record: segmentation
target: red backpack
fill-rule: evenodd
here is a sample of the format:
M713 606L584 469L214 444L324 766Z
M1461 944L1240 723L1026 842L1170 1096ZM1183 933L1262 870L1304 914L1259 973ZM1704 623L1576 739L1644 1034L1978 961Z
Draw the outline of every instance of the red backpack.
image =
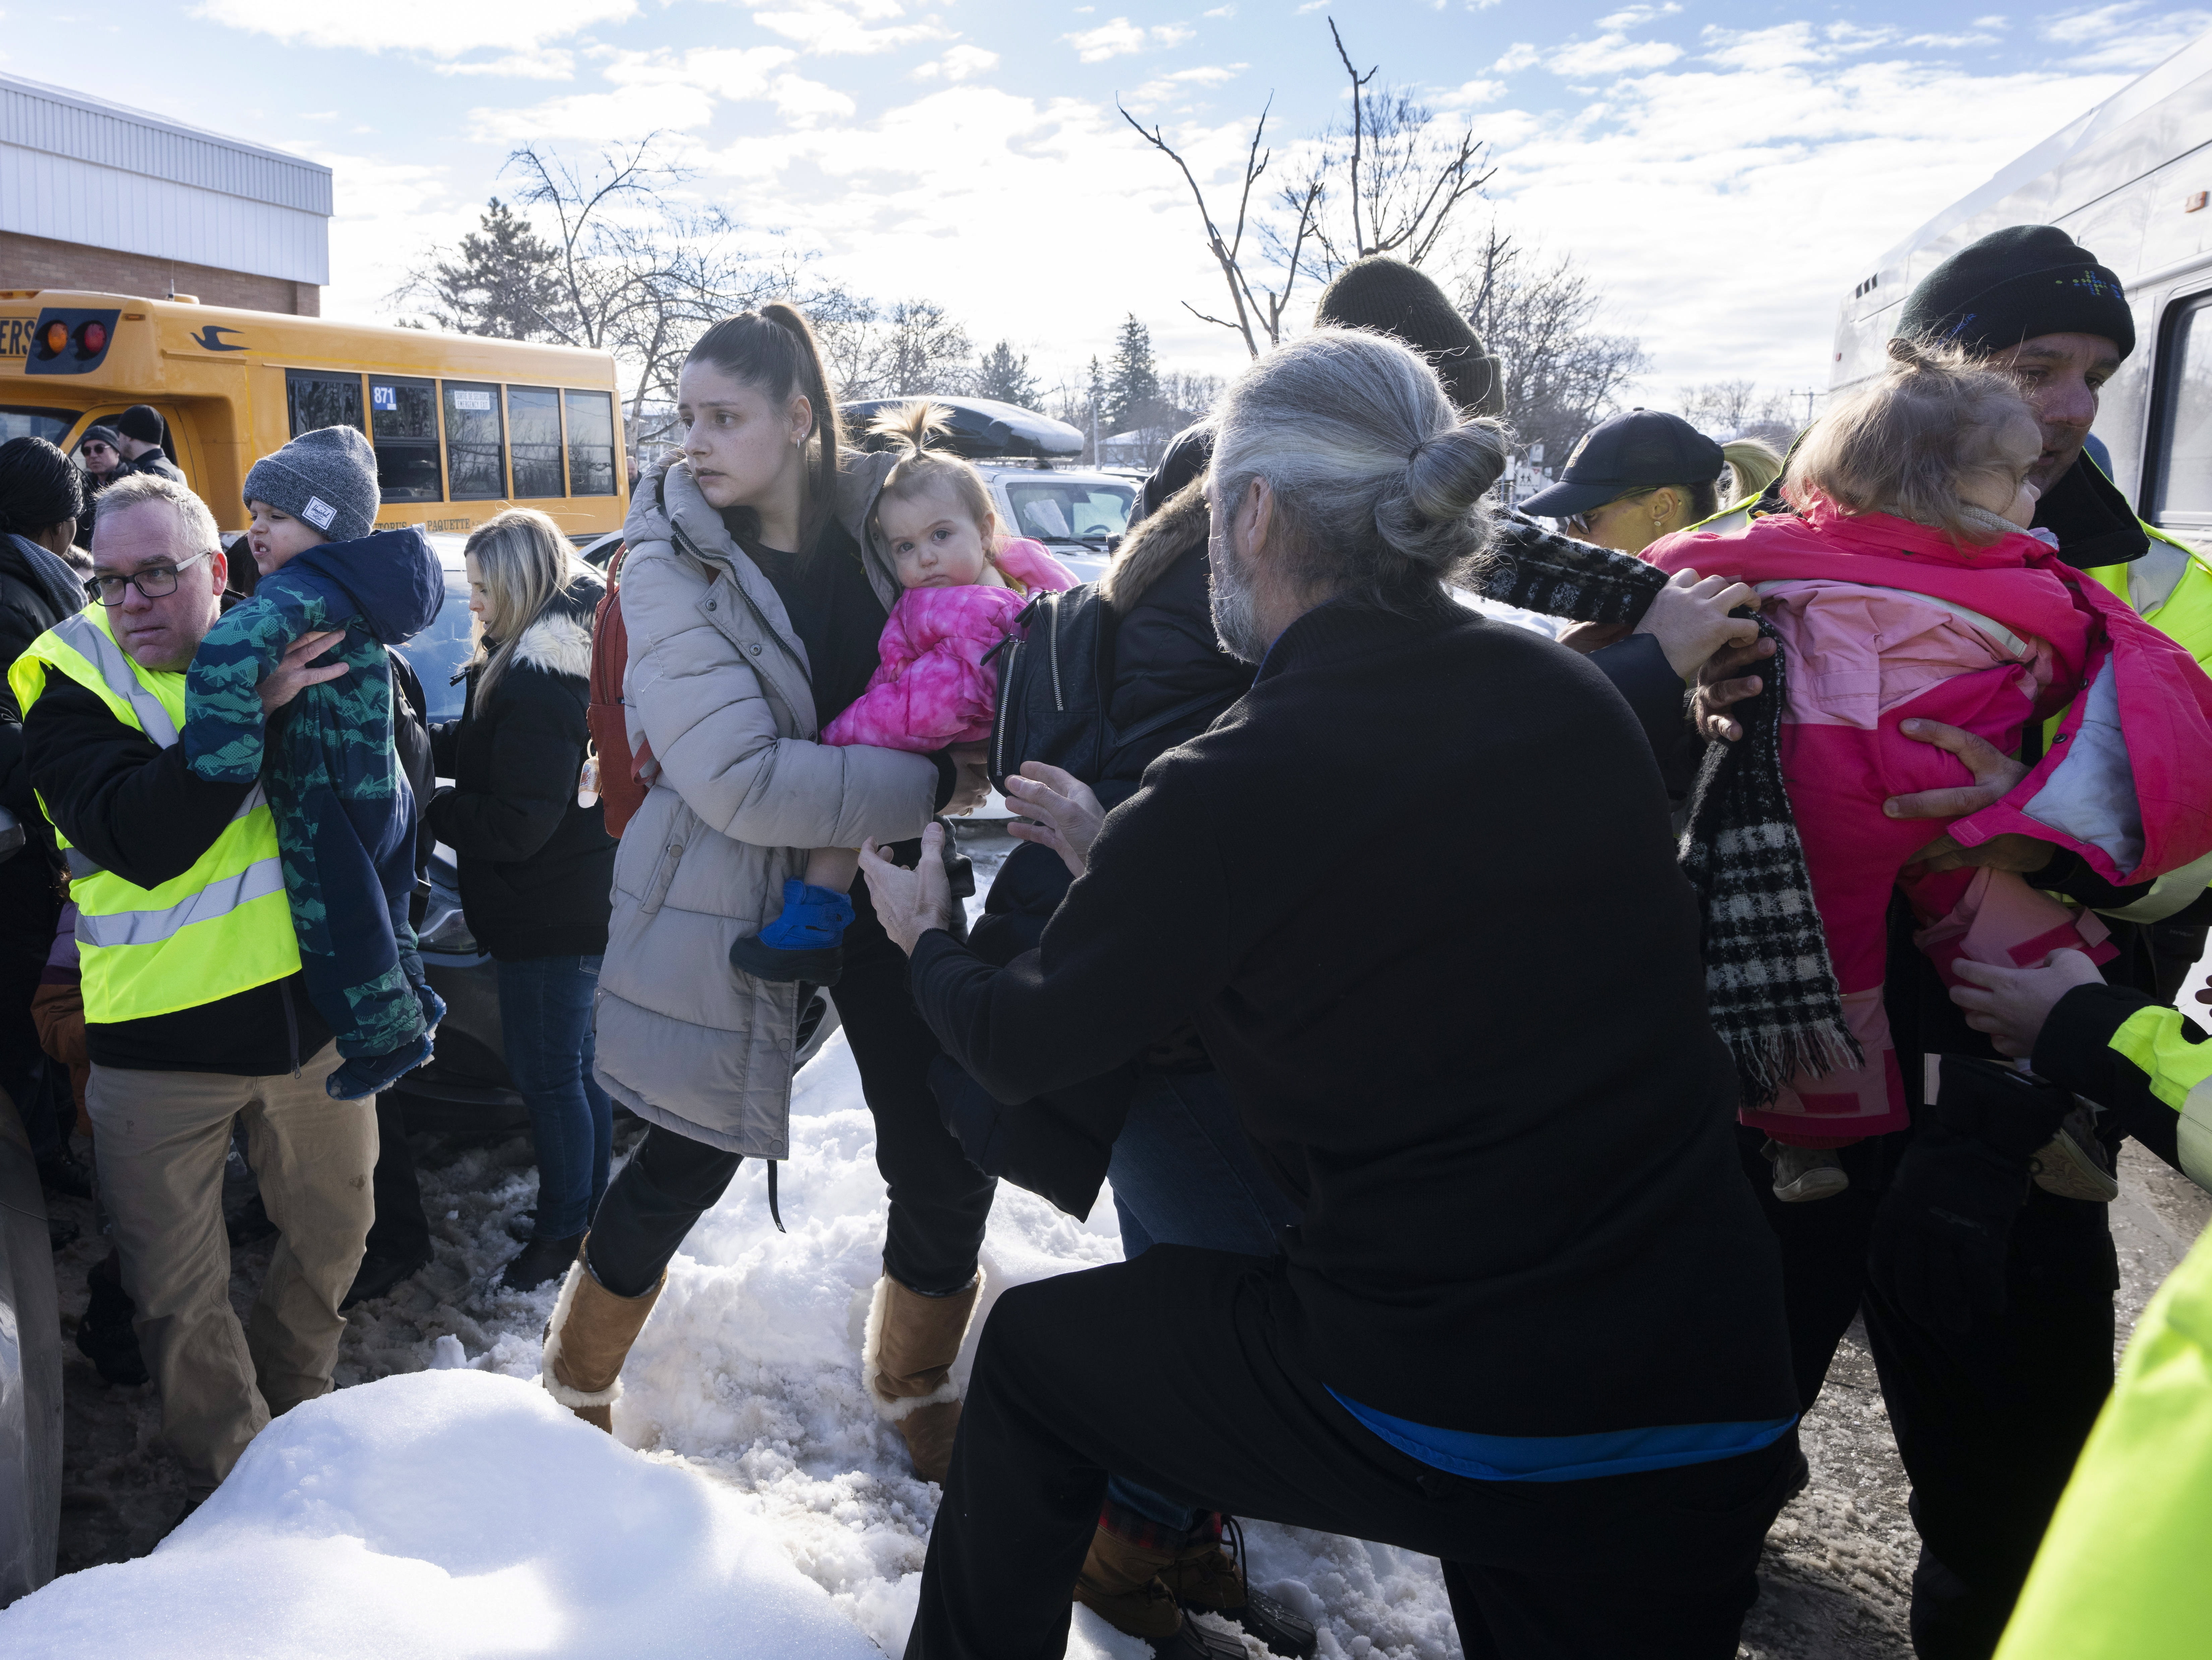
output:
M619 569L628 550L625 546L608 562L605 593L598 605L594 619L586 720L599 761L599 788L606 831L618 837L645 800L651 775L658 770L648 746L642 740L633 752L628 735L621 690L628 659L628 639L619 599Z

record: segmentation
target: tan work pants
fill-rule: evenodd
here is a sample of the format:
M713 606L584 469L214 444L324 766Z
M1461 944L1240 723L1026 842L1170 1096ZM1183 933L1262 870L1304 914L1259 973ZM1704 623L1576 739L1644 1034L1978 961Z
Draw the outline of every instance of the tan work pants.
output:
M102 1199L114 1222L125 1286L135 1303L135 1329L161 1394L163 1438L191 1468L193 1491L209 1491L226 1476L250 1440L274 1416L328 1391L343 1321L337 1310L358 1268L374 1211L371 1180L379 1146L373 1098L343 1103L329 1098L323 1085L338 1061L333 1043L305 1065L300 1076L259 1077L92 1067L88 1095ZM230 1252L221 1206L223 1171L234 1119L242 1115L264 1207L280 1237L247 1327L243 1329L229 1300Z

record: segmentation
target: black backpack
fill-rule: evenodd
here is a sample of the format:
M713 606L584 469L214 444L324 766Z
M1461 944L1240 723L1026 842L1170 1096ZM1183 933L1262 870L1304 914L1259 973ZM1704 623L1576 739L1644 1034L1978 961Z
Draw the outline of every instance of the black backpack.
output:
M1202 716L1210 721L1229 700L1211 690L1159 712L1124 731L1111 722L1115 614L1097 584L1084 584L1063 592L1040 592L1016 617L1014 629L985 660L997 660L997 702L987 761L991 782L1003 794L1005 779L1030 760L1057 766L1094 787L1107 776L1124 753L1147 741L1161 748L1160 735Z
M1113 746L1108 717L1115 615L1097 585L1086 583L1062 592L1040 592L1016 617L1013 629L990 654L996 659L997 702L987 761L991 783L1003 793L1006 778L1030 760L1054 764L1089 782L1100 778Z

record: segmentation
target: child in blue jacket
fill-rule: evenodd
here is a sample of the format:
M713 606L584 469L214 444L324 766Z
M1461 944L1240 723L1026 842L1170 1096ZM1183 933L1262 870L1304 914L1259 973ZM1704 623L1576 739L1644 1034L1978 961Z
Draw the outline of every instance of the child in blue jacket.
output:
M374 452L357 429L335 426L304 434L251 469L243 491L253 520L248 543L260 576L253 596L225 613L206 636L189 668L184 745L191 770L210 781L261 781L275 818L308 994L335 1034L342 1063L325 1083L332 1098L351 1100L375 1094L428 1059L443 1003L426 984L407 907L413 884L417 806L396 756L388 647L402 644L432 622L444 599L443 576L435 555L418 529L374 530L380 500ZM264 716L256 690L303 634L342 629L343 637L318 660L343 666L343 675L307 687L271 719Z

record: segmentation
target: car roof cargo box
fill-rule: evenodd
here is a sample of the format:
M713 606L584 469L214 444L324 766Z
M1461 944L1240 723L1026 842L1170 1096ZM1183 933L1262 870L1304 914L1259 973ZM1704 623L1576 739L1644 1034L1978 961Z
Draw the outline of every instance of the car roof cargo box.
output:
M1073 426L1001 401L965 397L931 396L927 400L947 411L951 431L938 441L954 453L973 459L1018 457L1046 459L1079 457L1085 444L1083 434ZM885 447L885 441L869 435L868 426L878 417L917 400L902 398L856 400L842 404L841 410L851 443L864 449Z

